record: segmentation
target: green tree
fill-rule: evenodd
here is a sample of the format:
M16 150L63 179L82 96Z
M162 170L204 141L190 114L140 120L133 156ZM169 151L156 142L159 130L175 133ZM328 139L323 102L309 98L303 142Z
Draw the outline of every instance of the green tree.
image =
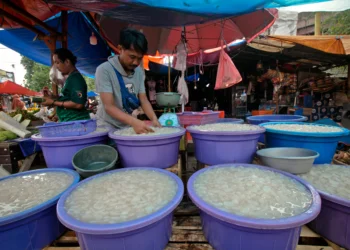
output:
M51 86L51 82L49 77L50 67L48 66L43 65L32 60L24 56L22 56L21 60L21 64L23 65L26 70L26 73L24 77L26 81L25 87L35 91L39 91L43 89L43 87L47 86L49 87ZM91 78L84 76L84 78L87 84L88 90L88 91L92 90L93 92L95 89L95 80Z
M84 76L84 78L87 84L88 90L89 91L95 91L95 79Z
M325 20L323 24L324 30L324 34L329 35L350 35L350 10L346 10L335 14L335 15L330 17Z
M50 86L51 84L49 76L50 68L50 67L37 63L30 59L26 57L22 56L21 60L21 64L23 65L26 70L26 73L24 77L26 81L25 87L35 91L40 91L45 86Z

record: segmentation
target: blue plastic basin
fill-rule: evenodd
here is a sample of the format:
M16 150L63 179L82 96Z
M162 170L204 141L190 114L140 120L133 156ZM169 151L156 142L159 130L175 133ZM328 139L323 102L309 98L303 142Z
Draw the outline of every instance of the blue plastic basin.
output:
M6 250L40 250L49 244L62 234L66 229L58 220L56 212L56 205L58 200L64 192L62 192L51 199L34 207L18 213L0 218L0 235L1 249ZM7 179L32 174L54 172L66 173L72 175L74 178L73 182L67 189L74 186L79 180L79 175L74 171L66 169L43 169L39 170L29 171L0 178L0 182Z
M336 150L338 142L342 137L349 134L349 129L341 128L342 132L320 133L315 132L313 133L309 132L289 131L284 131L267 128L266 125L277 124L301 124L294 122L272 122L270 123L264 123L260 125L266 128L266 144L267 148L278 147L288 147L303 148L317 151L321 155L315 160L314 164L328 164L332 162L334 154ZM331 126L317 124L307 123L307 125L318 126L333 127Z
M249 124L259 125L260 124L268 122L302 122L307 121L307 118L305 116L295 115L259 115L257 116L251 116L247 117L247 120ZM259 141L259 142L264 143L265 143L265 138L264 134L260 136Z

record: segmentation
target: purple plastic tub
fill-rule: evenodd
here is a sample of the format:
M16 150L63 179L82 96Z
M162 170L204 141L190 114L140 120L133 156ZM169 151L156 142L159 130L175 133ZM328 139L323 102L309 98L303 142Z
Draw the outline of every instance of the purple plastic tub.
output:
M255 131L198 131L191 126L186 128L190 132L193 139L195 151L195 156L198 161L204 164L211 165L231 163L251 163L254 157L257 147L258 140L261 134L265 132L265 128L261 128Z
M295 250L298 243L302 225L306 224L315 218L320 213L321 201L320 196L314 188L302 179L291 174L281 171L251 164L228 164L226 165L220 165L207 168L201 170L192 175L187 185L187 190L192 201L199 207L202 224L205 237L213 248L217 250L282 250ZM203 172L216 168L232 167L234 166L254 167L280 173L296 180L305 186L311 193L313 197L313 203L307 211L299 215L281 219L259 219L249 218L231 214L218 209L202 200L194 191L194 181Z
M83 120L68 122L61 122L57 123L53 122L47 123L46 122L44 126L38 126L39 131L43 138L44 137L59 137L78 136L85 135L87 134L95 131L97 127L97 123L96 120L90 119L92 120Z
M249 124L259 125L260 124L268 122L302 122L307 121L307 117L299 115L256 115L258 116L253 116L247 117L247 120ZM261 135L258 142L265 143L265 136L263 135Z
M62 193L49 200L32 208L26 210L12 215L0 218L0 235L1 249L5 250L40 250L49 244L62 234L66 229L58 220L56 212L56 205L58 200L63 193ZM1 178L0 181L18 176L22 176L30 174L52 172L62 172L67 173L73 176L74 180L70 187L73 187L79 180L79 176L75 171L64 169L45 169L39 170L29 171Z
M350 228L350 201L337 196L332 195L319 190L317 190L322 198L322 202L321 211L317 218L308 224L308 225L312 230L333 242L347 249L350 249L350 234L349 236Z
M136 136L127 136L115 135L113 131L109 133L109 137L114 140L118 152L120 157L122 166L127 168L130 167L143 167L166 168L170 167L177 163L178 159L179 147L181 137L185 134L186 130L182 128L177 128L181 130L175 133L162 135L150 136L149 135L145 136L140 135Z
M59 220L67 227L75 231L77 235L81 250L95 250L99 249L108 250L163 250L166 246L172 234L172 224L173 212L183 198L184 188L182 181L174 174L165 170L153 168L126 168L112 171L94 176L83 181L73 188L67 191L60 199L57 206L57 212ZM143 169L161 172L175 180L178 186L178 191L172 201L158 211L154 213L129 222L110 224L95 224L82 222L75 219L66 213L64 206L67 198L74 189L93 179L116 172L138 170Z
M108 140L108 130L105 130L105 132L96 132L81 136L63 137L42 137L38 134L32 136L32 140L37 141L41 147L43 152L47 167L50 168L63 168L74 169L72 164L72 160L75 154L80 150L84 148L92 145L101 144L106 144Z

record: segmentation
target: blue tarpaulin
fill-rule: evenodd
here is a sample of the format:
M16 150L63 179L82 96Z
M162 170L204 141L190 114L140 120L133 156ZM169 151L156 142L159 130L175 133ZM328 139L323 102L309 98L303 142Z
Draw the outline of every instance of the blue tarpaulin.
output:
M94 31L85 18L80 12L73 12L68 14L68 28L69 26L68 34L68 47L78 59L77 68L83 74L94 78L95 71L97 66L107 60L109 53L109 49L103 40L96 34L98 41L97 45L90 45L89 39L93 31ZM19 28L0 31L0 43L33 60L42 64L49 66L51 65L51 52L44 42L38 39L34 41L36 34L24 28ZM55 28L61 26L59 17L56 17L45 22L50 26ZM61 43L57 42L56 48L61 48ZM38 29L42 30L39 26Z
M88 93L87 91L87 97L95 97L99 95L93 91L89 91Z
M153 0L125 0L93 1L77 0L73 1L69 0L46 0L50 3L60 6L103 14L103 15L112 17L132 23L140 24L148 26L179 26L205 22L211 20L232 16L253 12L260 9L267 8L271 8L284 7L302 4L323 2L329 0L249 0L245 1L239 0Z
M194 74L186 77L185 80L190 82L199 81L200 77L200 74L198 73L196 74Z

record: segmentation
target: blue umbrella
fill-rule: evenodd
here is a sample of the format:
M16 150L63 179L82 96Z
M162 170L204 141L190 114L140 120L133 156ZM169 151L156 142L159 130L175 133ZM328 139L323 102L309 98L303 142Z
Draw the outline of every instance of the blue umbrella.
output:
M87 97L95 97L99 95L93 91L89 91L87 94Z

